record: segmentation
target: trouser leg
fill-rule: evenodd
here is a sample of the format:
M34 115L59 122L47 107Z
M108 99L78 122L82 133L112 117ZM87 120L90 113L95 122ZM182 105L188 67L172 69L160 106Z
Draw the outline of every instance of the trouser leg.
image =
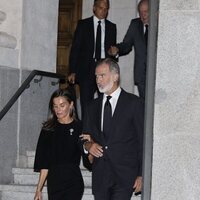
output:
M97 87L95 81L84 81L86 82L81 82L80 85L80 95L81 111L81 115L83 120L84 112L85 110L90 102L90 101L94 99L94 94L97 89Z

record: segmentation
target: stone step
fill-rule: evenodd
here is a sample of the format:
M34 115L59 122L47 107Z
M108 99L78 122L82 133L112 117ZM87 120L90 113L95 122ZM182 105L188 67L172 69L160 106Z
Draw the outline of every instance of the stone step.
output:
M35 193L36 186L34 185L28 185L30 186L24 185L0 185L0 199L3 200L33 200ZM94 200L94 198L92 194L91 188L89 188L85 187L84 192L84 194L82 200ZM43 188L42 199L44 200L48 200L46 187ZM130 199L133 200L141 200L141 197L139 196L134 196Z
M28 151L26 152L27 160L27 166L30 168L13 168L12 173L13 171L14 177L14 183L17 184L26 184L28 185L35 184L33 185L37 184L39 173L37 173L33 172L33 167L35 155L35 151ZM84 196L82 200L94 200L93 196L91 193L91 172L90 172L84 168L84 167L81 161L81 163L80 166L84 180L85 188ZM130 199L133 200L141 200L141 196L134 196ZM13 200L15 199L16 200L28 200L30 199L17 198L13 198ZM45 192L44 194L45 198L42 199L45 200L48 198L45 196L46 194ZM8 198L4 198L6 199L0 199L3 200L11 200ZM23 189L21 192L22 193L23 193ZM32 194L31 197L33 198ZM28 187L30 186L25 186ZM1 188L0 190L1 192ZM20 191L19 194L20 195ZM5 195L5 192L4 193Z
M29 168L33 168L35 156L35 151L26 151L27 162L26 166ZM83 165L82 161L81 159L80 168L82 169L86 169Z
M23 185L0 185L0 194L1 192L0 199L3 200L33 200L35 193L36 186L30 185L29 186ZM84 193L83 199L81 200L94 200L91 190L91 188L85 188ZM47 191L45 186L42 194L43 200L48 200L47 195Z
M27 158L27 167L29 168L33 168L35 156L35 151L28 151L26 152Z
M39 173L33 172L33 169L29 168L14 168L13 167L12 172L14 176L14 184L25 185L36 185L38 181L39 175ZM91 187L91 172L90 172L87 170L82 169L81 171L84 181L85 186L87 187Z

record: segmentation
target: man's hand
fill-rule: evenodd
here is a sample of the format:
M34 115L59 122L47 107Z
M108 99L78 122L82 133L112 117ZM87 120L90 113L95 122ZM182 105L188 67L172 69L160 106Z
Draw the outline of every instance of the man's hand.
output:
M116 56L118 54L119 50L116 46L111 46L108 51L108 54L112 56Z
M76 74L75 73L71 73L68 77L68 81L72 84L76 83L75 82L75 76Z
M86 140L86 143L85 141L84 146L85 150L86 150L90 153L91 157L91 161L93 162L93 157L92 159L93 155L95 157L102 157L103 155L103 147L97 143L94 142L90 135L91 134L85 133L84 133L80 135L81 140Z
M134 188L134 192L136 193L141 192L142 188L142 176L138 176L135 181L133 188Z
M86 147L86 151L87 149L89 153L95 157L97 157L98 158L103 156L103 147L100 145L96 143L88 142L86 142L85 149Z

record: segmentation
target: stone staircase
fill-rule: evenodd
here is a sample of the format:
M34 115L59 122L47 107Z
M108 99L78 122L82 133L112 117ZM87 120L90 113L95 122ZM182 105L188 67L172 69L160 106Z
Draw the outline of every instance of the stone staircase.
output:
M33 167L35 152L31 151L28 151L27 154L26 168L13 168L12 171L14 179L13 178L13 183L8 185L0 185L0 200L33 200L38 179L39 173L37 173L33 172ZM81 169L84 180L85 187L83 199L81 200L94 200L91 189L91 172L90 172L84 168L82 164L81 165ZM43 189L43 200L47 200L47 192L46 185ZM132 200L140 200L140 197L133 197Z

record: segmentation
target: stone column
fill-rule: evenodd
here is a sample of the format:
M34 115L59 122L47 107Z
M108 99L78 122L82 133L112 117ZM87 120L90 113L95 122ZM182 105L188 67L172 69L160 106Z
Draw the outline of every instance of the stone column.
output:
M153 150L152 181L151 200L198 200L200 195L200 131L200 58L200 39L199 35L200 31L200 12L199 1L188 1L160 0L159 23L157 51L156 95L155 99Z

